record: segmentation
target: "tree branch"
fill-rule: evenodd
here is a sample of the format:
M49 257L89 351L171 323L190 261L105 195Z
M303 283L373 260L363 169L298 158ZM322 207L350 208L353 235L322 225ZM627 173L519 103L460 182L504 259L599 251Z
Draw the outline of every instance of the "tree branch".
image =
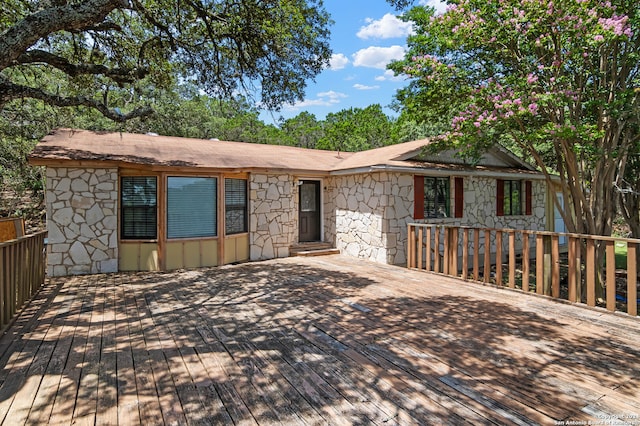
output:
M51 34L61 30L71 31L76 30L84 30L102 22L109 13L115 9L128 7L128 0L86 0L86 1L45 8L26 17L12 26L0 36L0 70L7 68L22 54L38 41Z
M0 110L4 103L14 99L27 98L38 99L50 105L61 107L70 107L85 106L99 111L103 116L116 122L124 122L133 118L144 117L155 112L149 106L140 107L128 113L124 114L116 109L111 109L103 103L83 96L75 96L67 97L55 95L44 91L40 89L24 86L14 84L4 79L0 79Z
M41 50L35 49L24 53L17 58L17 62L21 64L28 64L41 62L58 69L68 75L74 77L80 75L103 75L113 80L118 83L131 83L143 78L148 74L148 70L137 68L132 69L112 68L99 64L72 64L66 58Z

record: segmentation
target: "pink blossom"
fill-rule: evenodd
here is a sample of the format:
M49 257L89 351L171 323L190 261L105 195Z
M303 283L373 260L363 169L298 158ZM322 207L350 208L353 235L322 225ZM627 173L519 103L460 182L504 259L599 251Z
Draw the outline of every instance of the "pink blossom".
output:
M594 37L594 41L599 42L604 41L604 37L601 35L595 35Z
M531 113L532 114L536 114L538 110L538 105L535 103L531 103L528 107L528 109Z
M531 73L527 75L527 82L528 84L532 84L538 81L538 77L535 75Z

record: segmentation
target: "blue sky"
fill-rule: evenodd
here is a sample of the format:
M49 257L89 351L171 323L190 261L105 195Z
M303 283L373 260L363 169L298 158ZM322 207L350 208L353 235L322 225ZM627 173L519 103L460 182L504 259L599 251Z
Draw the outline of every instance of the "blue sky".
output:
M285 105L279 113L262 113L261 118L264 122L274 124L278 117L291 118L304 111L314 114L320 121L329 113L353 107L364 108L378 102L390 116L394 113L386 107L393 101L394 93L407 83L404 79L394 77L392 73L386 70L386 66L392 59L403 59L407 36L412 27L394 17L398 13L384 0L325 0L325 8L331 14L334 24L331 28L331 45L333 52L330 68L325 70L312 81L308 83L305 99L294 105ZM444 10L444 6L437 0L424 0L419 4L431 4L438 10Z

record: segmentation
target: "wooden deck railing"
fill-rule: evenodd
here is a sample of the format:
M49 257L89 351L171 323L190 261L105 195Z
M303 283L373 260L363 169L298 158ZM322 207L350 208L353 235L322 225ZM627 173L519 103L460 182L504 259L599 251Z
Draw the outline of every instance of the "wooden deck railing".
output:
M0 243L0 331L4 329L27 301L31 299L40 288L44 281L46 264L44 248L47 231L42 231L37 233Z
M408 224L407 267L440 273L464 279L483 282L567 300L576 303L585 303L589 306L602 306L611 311L623 311L634 316L638 315L638 274L636 256L640 240L634 239L551 232L425 224ZM626 266L616 270L616 246L626 250Z

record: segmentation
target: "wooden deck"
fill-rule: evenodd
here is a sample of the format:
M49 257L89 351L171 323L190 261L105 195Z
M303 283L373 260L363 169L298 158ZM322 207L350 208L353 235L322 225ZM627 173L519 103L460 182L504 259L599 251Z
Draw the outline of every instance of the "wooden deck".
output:
M640 322L637 318L550 301L546 298L464 282L452 278L336 256L295 258L217 268L169 273L116 274L50 280L32 304L0 340L0 420L5 424L372 424L558 424L583 421L593 424L640 424Z

